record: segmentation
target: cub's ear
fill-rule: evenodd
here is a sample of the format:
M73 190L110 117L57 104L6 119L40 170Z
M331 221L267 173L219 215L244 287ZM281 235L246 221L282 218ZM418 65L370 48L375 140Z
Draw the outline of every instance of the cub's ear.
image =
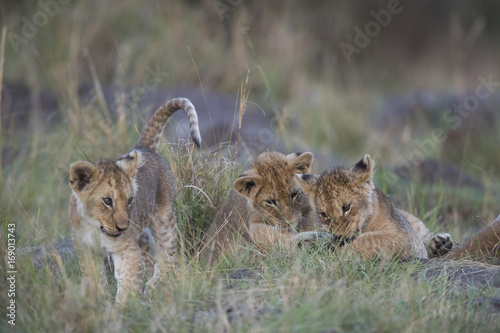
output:
M70 177L69 179L70 185L75 191L80 192L88 188L88 185L95 181L98 176L98 171L96 167L92 163L85 161L78 161L70 165Z
M372 181L372 174L374 166L374 164L371 160L369 155L365 154L363 158L353 166L351 170L357 180L359 184L366 183L371 183Z
M234 182L233 185L234 189L242 195L245 196L249 197L251 193L255 191L261 186L260 184L261 178L259 175L252 173L248 174L243 174L238 177Z
M311 197L314 198L316 188L320 175L306 174L296 174L297 177L301 186L306 194Z
M142 166L142 155L139 150L133 149L133 150L115 159L114 161L118 167L124 171L129 177L134 178L139 167Z
M309 152L301 153L297 152L299 153L293 153L286 156L287 160L289 161L289 165L293 168L295 173L300 174L305 174L309 172L313 159L313 155Z

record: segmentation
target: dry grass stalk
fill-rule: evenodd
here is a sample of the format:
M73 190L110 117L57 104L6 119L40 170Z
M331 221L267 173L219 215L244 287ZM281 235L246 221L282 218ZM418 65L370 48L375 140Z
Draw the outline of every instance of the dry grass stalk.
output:
M243 116L246 106L246 101L248 96L247 89L248 82L249 78L249 72L247 69L247 74L245 83L241 82L241 87L239 91L239 97L238 95L239 103L239 111L238 132L235 163L237 162L238 158L239 151L240 145L241 132L242 120Z
M4 56L5 52L5 44L7 28L4 26L2 30L2 36L0 44L0 147L2 147L2 142L1 121L1 102L3 75L3 71L5 60ZM0 152L0 184L2 181L2 157Z

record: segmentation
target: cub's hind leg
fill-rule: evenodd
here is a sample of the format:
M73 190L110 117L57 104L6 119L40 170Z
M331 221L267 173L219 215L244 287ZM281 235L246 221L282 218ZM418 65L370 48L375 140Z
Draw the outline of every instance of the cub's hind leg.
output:
M433 235L426 247L428 254L429 258L433 258L442 256L450 251L453 247L453 243L452 239L450 235L446 233L439 233Z
M143 261L143 268L146 274L152 273L154 269L155 261L155 249L156 249L154 237L151 230L148 226L139 236L137 242L141 250L142 257Z
M407 221L417 237L423 245L427 246L429 243L433 235L429 230L425 224L418 218L408 212L402 210L398 210L401 214L406 220Z
M152 222L153 233L155 241L155 263L153 276L151 278L147 283L147 288L146 292L150 292L164 276L169 270L173 269L178 262L176 257L178 244L177 240L178 234L175 213L173 209L166 213L163 217L154 218Z
M426 248L428 258L432 258L441 256L445 254L450 251L453 247L453 241L450 235L446 233L441 233L435 234L429 231L429 230L421 220L406 211L398 210L409 223L412 228L415 232L417 236Z

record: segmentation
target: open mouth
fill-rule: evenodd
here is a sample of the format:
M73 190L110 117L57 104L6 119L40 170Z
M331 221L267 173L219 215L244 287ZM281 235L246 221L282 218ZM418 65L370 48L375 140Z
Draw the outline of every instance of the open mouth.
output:
M332 237L332 242L338 246L339 247L353 242L358 235L359 234L359 230L355 230L355 231L351 236L341 235L335 235L335 233Z
M116 234L112 234L108 233L102 226L100 228L101 232L108 236L116 238L117 237L121 235L122 233L120 232Z

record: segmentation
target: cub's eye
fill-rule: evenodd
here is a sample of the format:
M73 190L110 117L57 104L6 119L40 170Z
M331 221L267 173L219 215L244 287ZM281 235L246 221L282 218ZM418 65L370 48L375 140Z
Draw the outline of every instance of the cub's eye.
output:
M327 214L323 212L319 212L318 214L320 217L320 218L324 219L328 219L328 215Z
M350 211L351 205L352 204L350 204L342 206L342 210L344 214Z
M111 198L103 198L103 201L105 205L109 207L113 207L113 202Z
M268 200L264 201L269 205L274 206L276 206L276 200L272 199L274 200Z
M298 198L299 192L298 191L295 192L291 194L291 199L294 200L297 196Z
M130 206L132 204L134 197L130 197L127 202L127 206Z

